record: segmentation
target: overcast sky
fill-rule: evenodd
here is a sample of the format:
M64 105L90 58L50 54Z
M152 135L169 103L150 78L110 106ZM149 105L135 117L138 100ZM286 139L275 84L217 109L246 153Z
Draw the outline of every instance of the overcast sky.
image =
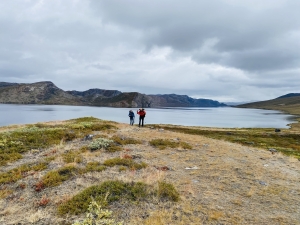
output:
M64 90L86 90L91 88L116 89L125 92L137 91L148 94L185 94L197 98L208 98L225 102L232 101L250 101L271 99L292 92L300 93L300 1L292 0L148 0L0 0L0 81L7 82L30 83L41 81L51 81Z

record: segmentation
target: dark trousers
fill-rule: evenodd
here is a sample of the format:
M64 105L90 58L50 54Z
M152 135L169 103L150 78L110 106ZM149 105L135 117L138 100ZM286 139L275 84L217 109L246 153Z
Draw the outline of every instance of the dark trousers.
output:
M141 123L143 127L144 125L144 120L145 116L140 116L139 119L139 128L141 125Z
M134 123L134 117L130 117L130 125L133 125Z

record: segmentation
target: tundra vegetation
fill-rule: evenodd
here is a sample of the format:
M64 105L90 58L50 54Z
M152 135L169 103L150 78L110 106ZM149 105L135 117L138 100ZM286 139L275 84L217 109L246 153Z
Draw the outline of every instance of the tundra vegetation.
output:
M73 120L4 127L0 128L0 223L7 224L59 224L63 225L104 224L156 225L163 224L296 224L298 216L297 207L300 203L300 198L294 197L300 195L299 176L300 167L298 162L300 148L298 129L283 129L278 134L272 129L231 129L191 127L164 125L141 128L97 119L90 116ZM275 154L267 150L271 148L277 150ZM274 217L275 211L279 215Z

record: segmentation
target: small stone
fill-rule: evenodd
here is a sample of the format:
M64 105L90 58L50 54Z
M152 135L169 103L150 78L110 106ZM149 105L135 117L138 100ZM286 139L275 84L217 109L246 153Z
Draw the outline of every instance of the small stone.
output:
M265 186L267 186L267 183L263 181L259 181L259 184Z

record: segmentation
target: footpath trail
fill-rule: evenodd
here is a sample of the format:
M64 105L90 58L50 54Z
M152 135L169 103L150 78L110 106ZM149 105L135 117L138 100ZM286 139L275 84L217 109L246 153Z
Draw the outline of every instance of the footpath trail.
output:
M104 135L108 138L115 136L122 138L133 138L142 142L139 144L132 144L124 146L121 152L108 153L104 151L86 152L81 153L83 160L72 164L82 168L88 161L96 161L102 163L107 159L114 157L124 157L124 155L131 155L148 164L147 168L135 171L129 170L121 171L113 167L101 172L93 172L76 176L56 187L47 188L40 192L35 192L32 186L44 175L51 170L57 169L65 165L61 155L67 152L76 151L90 142L79 139L48 148L39 153L29 152L24 155L23 159L1 167L2 172L10 170L28 162L36 162L53 153L55 158L45 171L33 173L14 183L2 185L0 190L12 190L11 194L0 199L0 224L69 224L80 217L72 215L61 217L57 215L56 210L58 205L88 187L107 180L115 179L130 182L142 181L148 184L154 184L160 181L166 181L173 184L180 193L180 201L175 203L151 201L128 205L114 204L110 206L118 219L123 220L125 224L144 224L149 225L168 224L172 225L193 224L254 224L286 225L300 224L300 161L296 158L283 155L279 153L272 154L265 150L200 136L173 132L161 129L152 129L148 127L139 128L135 126L117 123L117 130L113 132L93 132L98 135ZM193 148L187 149L180 147L160 149L153 146L148 142L154 139L164 139L176 142L182 141L188 143ZM43 198L49 198L49 204L42 206L36 204ZM25 184L21 189L20 184Z

